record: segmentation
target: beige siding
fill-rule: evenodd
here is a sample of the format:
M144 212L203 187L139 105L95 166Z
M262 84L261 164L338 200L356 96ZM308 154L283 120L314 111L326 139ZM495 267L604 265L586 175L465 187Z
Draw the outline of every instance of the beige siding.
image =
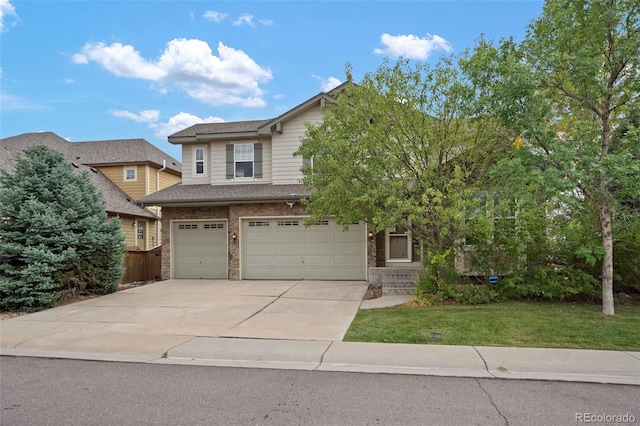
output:
M163 189L173 185L181 182L181 177L172 173L166 172L167 171L164 171L160 172L160 189ZM155 182L153 188L155 189ZM154 179L155 181L155 176Z
M147 171L148 180L147 185L147 194L150 194L156 192L157 171L158 169L154 167L146 165Z
M136 236L135 229L133 225L135 220L131 218L120 218L121 222L121 230L125 238L125 244L127 248L136 247Z
M202 184L211 183L211 175L212 153L209 144L200 144L196 145L190 144L184 144L182 147L182 183L186 185L193 184ZM205 172L204 176L195 176L194 151L196 147L201 147L205 148Z
M159 229L161 221L148 221L147 244L147 249L151 249L159 245L160 245L158 234Z
M322 114L318 106L303 113L302 113L283 123L283 134L275 132L272 137L272 178L273 184L284 184L299 183L302 176L301 168L303 159L300 157L294 157L293 153L298 149L300 142L306 131L306 123L317 123L322 121Z
M98 168L102 173L119 187L130 197L135 200L143 197L148 194L146 193L147 185L146 178L147 174L145 165L123 166L119 165L117 166L102 166ZM136 168L136 180L131 182L124 180L124 172L125 168Z
M232 143L246 143L248 144L262 142L262 159L263 177L251 179L226 179L226 144L231 142L219 142L211 144L212 159L211 176L211 182L215 185L240 184L253 183L270 183L272 179L272 163L271 142L267 140L243 140Z

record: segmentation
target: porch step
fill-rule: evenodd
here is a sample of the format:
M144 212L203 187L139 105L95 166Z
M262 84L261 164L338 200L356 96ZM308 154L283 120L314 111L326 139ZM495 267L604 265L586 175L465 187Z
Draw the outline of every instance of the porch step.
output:
M393 268L377 267L375 268L370 268L369 272L370 282L374 285L378 285L382 287L382 295L410 295L414 293L419 272L418 268Z
M382 289L382 295L410 295L414 294L416 286L415 282L405 282L399 283L384 283Z

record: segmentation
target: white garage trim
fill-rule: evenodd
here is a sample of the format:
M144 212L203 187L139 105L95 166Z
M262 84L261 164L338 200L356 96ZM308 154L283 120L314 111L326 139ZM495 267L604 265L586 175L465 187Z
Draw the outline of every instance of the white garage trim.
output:
M299 246L287 243L284 247L289 249L289 253L283 253L282 257L291 258L293 263L292 271L280 270L282 276L270 277L265 275L264 279L307 279L366 280L368 273L368 253L367 228L366 224L360 223L350 227L347 235L351 235L355 237L349 241L341 241L340 235L335 232L340 226L331 221L325 220L308 228L303 225L308 216L246 216L239 218L238 225L239 259L240 279L254 279L258 277L248 275L246 259L249 254L246 247L247 237L247 231L253 222L253 226L257 230L264 221L270 221L270 229L273 240L269 241L265 240L265 250L270 245L272 251L268 252L272 257L270 261L274 264L284 265L276 260L278 253L273 251L273 247L278 239L276 230L279 225L283 227L291 226L290 230L298 229L302 239ZM349 259L349 255L343 256L336 255L335 250L340 244L353 246L358 245L353 257L358 259ZM346 275L322 278L322 273L329 264L334 272L341 270L335 266L343 265L342 271ZM327 229L328 234L323 235L320 229L323 225L330 225ZM325 252L323 246L332 246L332 251ZM357 276L349 277L351 270L357 271ZM268 265L269 259L265 259L264 265ZM269 234L262 234L268 239ZM296 227L294 222L299 223Z
M229 228L228 219L211 218L209 219L182 219L170 220L170 277L171 279L175 278L176 266L176 237L175 233L177 228L181 225L194 224L205 226L208 224L223 224L224 234L224 276L220 276L219 278L224 278L228 279L228 264L229 242Z

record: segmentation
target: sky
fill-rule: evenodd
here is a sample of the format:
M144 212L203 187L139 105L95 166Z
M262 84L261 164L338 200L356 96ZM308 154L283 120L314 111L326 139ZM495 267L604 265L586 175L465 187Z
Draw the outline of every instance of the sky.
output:
M143 138L180 161L180 146L168 143L167 136L197 123L275 118L304 101L345 81L345 65L350 63L356 83L366 72L373 72L386 60L393 64L399 57L432 63L440 57L472 48L480 35L495 41L511 36L522 41L528 24L542 13L543 0L463 1L128 1L36 1L0 0L0 139L29 132L50 131L71 141L83 141Z

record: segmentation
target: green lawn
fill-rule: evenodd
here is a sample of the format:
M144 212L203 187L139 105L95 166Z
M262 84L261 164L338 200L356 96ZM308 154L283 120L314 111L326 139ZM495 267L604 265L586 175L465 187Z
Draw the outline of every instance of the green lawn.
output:
M401 308L373 310L360 310L345 337L344 341L491 346L502 346L623 350L640 351L640 306L616 306L615 317L602 316L600 306L590 305L535 302L505 302L485 305L467 306L453 305L418 308ZM440 334L441 338L431 338L428 334Z

